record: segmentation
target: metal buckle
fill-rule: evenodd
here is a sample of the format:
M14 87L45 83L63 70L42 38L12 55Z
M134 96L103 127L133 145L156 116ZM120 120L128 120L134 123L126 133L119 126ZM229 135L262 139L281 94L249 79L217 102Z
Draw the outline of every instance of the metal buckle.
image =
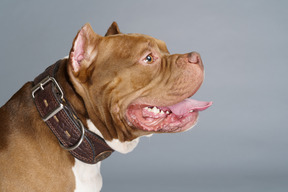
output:
M55 79L55 78L47 76L46 78L45 78L32 88L32 96L34 100L35 98L35 93L40 90L44 90L44 86L50 82L52 82L56 87L60 93L61 95L61 100L65 99L64 98L64 94L61 88ZM64 105L61 103L59 103L59 106L51 112L44 117L42 118L45 122L55 115L64 108Z
M81 137L77 143L77 144L74 145L70 147L66 147L59 141L60 146L64 149L70 151L72 151L79 147L82 142L83 142L85 134L85 130L84 126L80 120L78 119L76 120L79 122L81 129Z
M50 82L52 82L57 89L60 93L60 97L62 102L64 99L64 94L59 84L58 83L55 78L48 76L45 78L32 88L32 96L34 100L35 98L35 93L38 91L44 90L44 86ZM85 129L83 124L82 123L79 119L76 119L78 122L81 128L81 136L78 142L74 145L70 147L66 147L59 141L60 146L66 150L70 151L74 150L79 147L82 142L83 142L85 134ZM54 116L60 111L64 108L64 106L63 104L59 102L59 106L56 108L51 112L41 119L46 122L47 121Z
M61 88L55 79L55 78L47 76L46 78L45 78L32 88L32 97L35 98L35 94L39 89L44 90L44 87L42 86L44 86L51 81L52 81L61 94L61 99L64 99L64 94Z

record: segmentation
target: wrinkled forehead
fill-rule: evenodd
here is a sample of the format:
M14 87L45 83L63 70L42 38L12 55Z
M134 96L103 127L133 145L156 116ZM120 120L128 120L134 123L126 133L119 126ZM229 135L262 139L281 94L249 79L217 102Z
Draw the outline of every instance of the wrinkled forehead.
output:
M109 44L113 44L118 47L118 46L123 49L121 50L129 49L130 51L134 49L140 50L144 50L155 49L161 53L164 54L169 54L169 52L166 45L164 41L154 38L148 35L141 34L135 33L130 33L128 34L119 34L111 36L106 37L106 41L109 41L108 45Z
M141 34L135 33L130 33L132 34L127 34L127 35L132 37L139 38L140 42L141 40L149 43L147 44L152 47L155 46L157 46L160 50L162 52L169 53L165 42L161 40L155 38L148 35Z

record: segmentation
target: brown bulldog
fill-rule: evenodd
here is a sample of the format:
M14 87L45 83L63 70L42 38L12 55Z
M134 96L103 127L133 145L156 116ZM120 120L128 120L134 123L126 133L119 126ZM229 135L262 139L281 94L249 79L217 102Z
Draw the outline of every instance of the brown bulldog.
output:
M123 153L127 153L136 147L139 137L156 133L172 133L185 131L197 124L198 112L209 107L212 103L188 99L199 89L204 77L202 61L199 54L195 52L184 54L170 54L164 42L149 36L140 34L122 34L114 21L104 37L94 33L90 25L86 24L78 33L75 38L68 58L60 60L49 67L33 81L25 84L0 110L0 191L43 191L76 192L100 191L102 186L102 179L100 173L100 162L107 157L115 150Z

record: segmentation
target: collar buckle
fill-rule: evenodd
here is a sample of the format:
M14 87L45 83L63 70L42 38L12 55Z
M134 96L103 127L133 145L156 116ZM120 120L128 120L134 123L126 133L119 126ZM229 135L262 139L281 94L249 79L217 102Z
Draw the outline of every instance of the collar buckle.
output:
M35 94L37 91L44 90L44 86L51 82L53 83L53 84L57 89L59 91L61 100L65 99L64 98L64 94L61 88L58 83L55 79L55 78L47 76L46 78L45 78L32 88L32 96L34 100L35 98ZM62 103L59 103L59 106L49 113L44 117L42 118L45 122L47 121L54 116L65 107L64 106Z

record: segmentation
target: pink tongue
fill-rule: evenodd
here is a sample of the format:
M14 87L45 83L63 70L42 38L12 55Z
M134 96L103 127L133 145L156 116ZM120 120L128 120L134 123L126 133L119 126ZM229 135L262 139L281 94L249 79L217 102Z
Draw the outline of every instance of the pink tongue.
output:
M192 110L194 110L201 111L206 109L212 105L212 102L200 101L199 101L192 99L186 99L181 102L171 106L168 106L169 109L176 115L183 115L187 113Z

